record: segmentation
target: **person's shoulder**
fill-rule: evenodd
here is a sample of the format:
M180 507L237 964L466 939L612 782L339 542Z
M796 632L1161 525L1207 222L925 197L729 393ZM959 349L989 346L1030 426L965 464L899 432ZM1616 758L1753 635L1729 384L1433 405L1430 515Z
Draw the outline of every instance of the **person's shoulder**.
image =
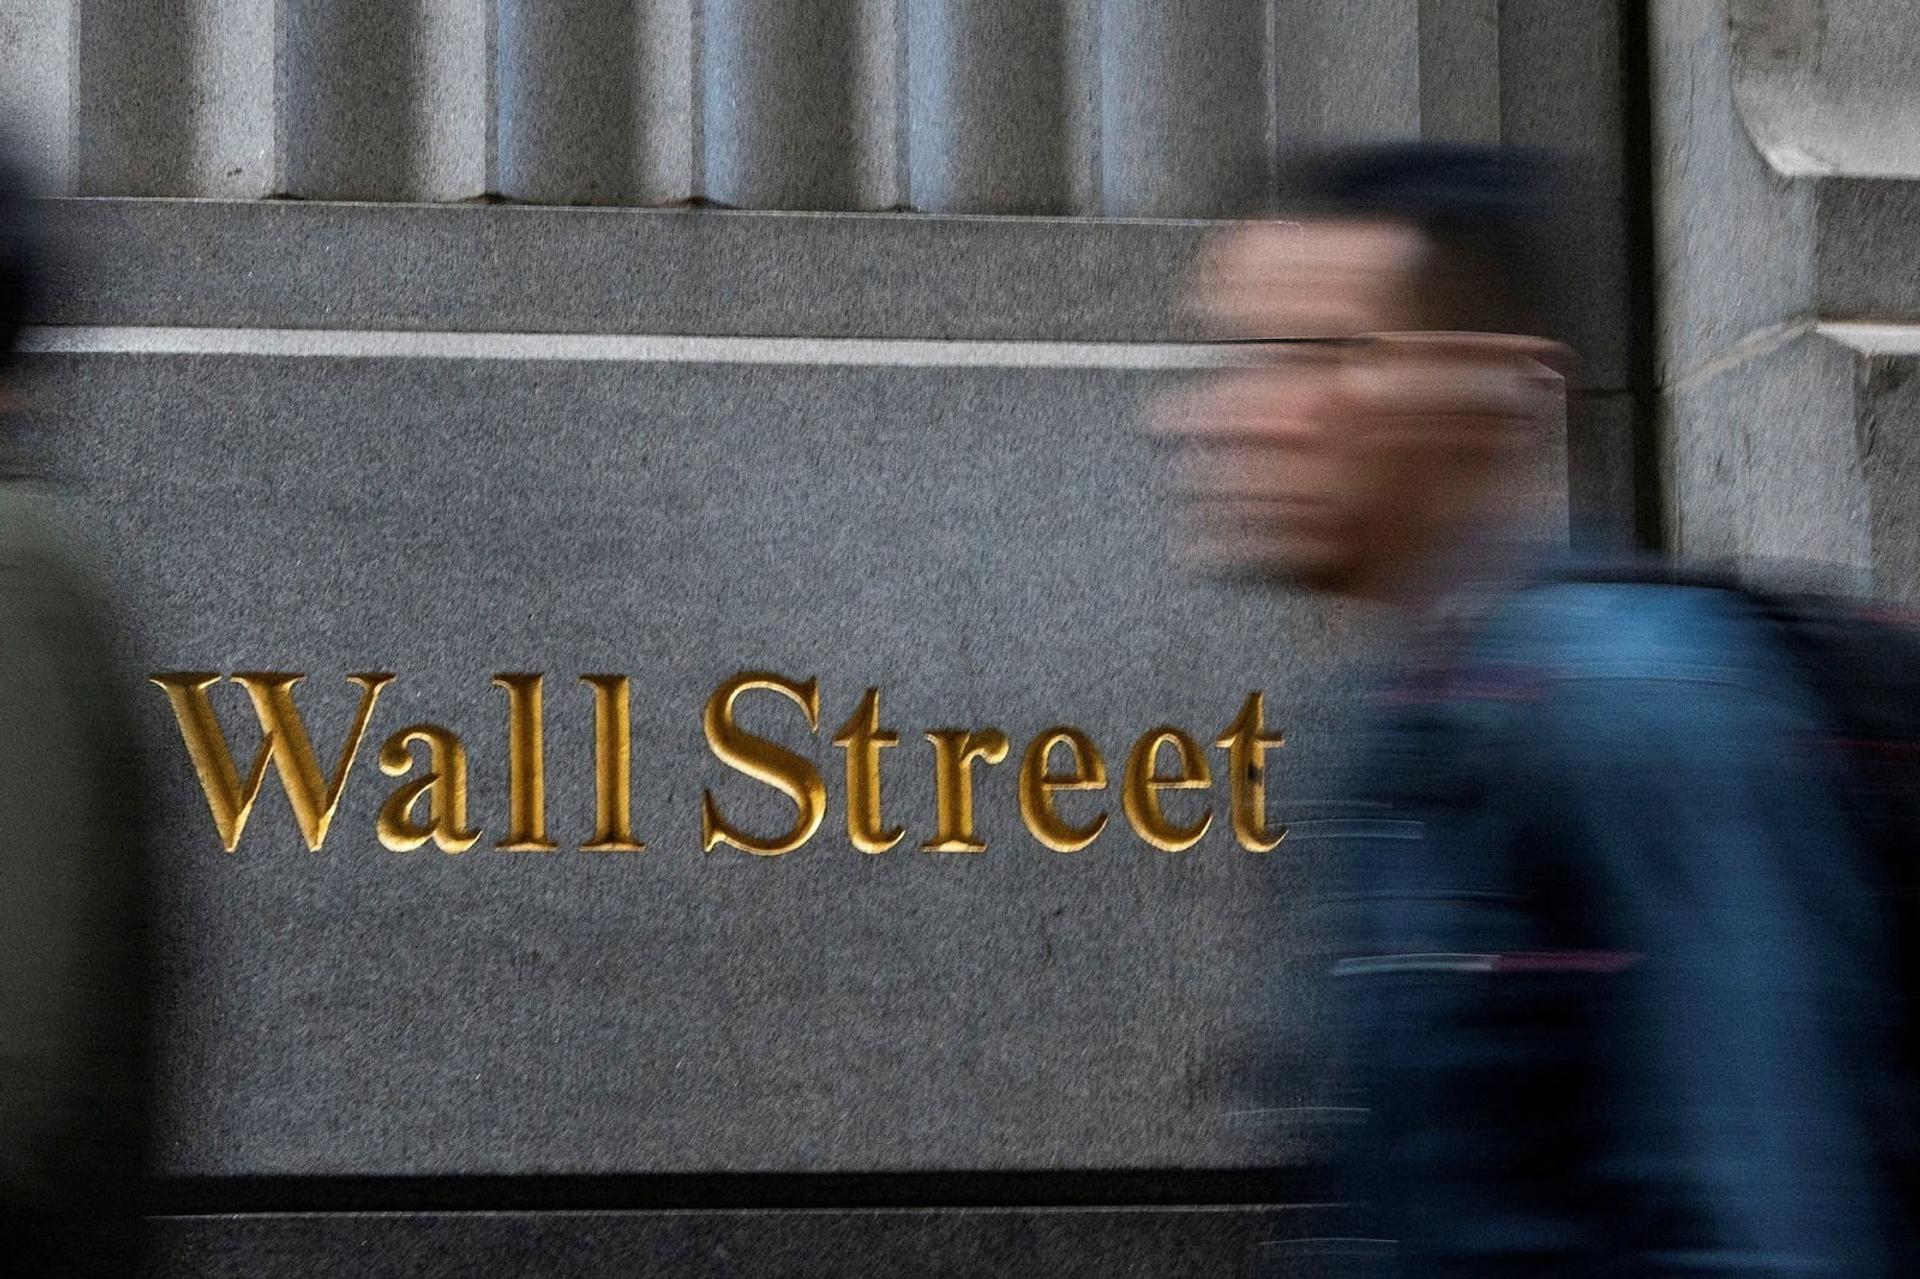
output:
M1509 749L1500 758L1521 793L1560 803L1571 795L1612 795L1622 805L1764 768L1770 776L1798 775L1818 758L1801 747L1829 732L1831 715L1752 598L1734 588L1639 581L1578 580L1541 583L1510 601L1495 629L1527 695L1507 715ZM1671 802L1685 807L1692 798L1677 795Z
M1547 683L1676 681L1775 686L1786 671L1771 628L1751 599L1736 589L1716 585L1599 579L1546 581L1519 592L1496 626L1495 642Z

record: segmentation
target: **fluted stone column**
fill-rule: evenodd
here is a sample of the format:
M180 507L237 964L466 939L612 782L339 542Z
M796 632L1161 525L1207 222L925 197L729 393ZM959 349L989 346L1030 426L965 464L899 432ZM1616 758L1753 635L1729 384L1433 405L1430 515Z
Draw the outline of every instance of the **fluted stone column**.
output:
M706 195L720 204L748 208L793 209L890 208L905 203L900 160L900 22L895 0L705 0L703 60Z
M1101 213L1128 216L1204 216L1257 202L1267 193L1272 173L1267 54L1270 39L1267 5L1261 0L1200 0L1180 5L1143 5L1124 0L1108 0L1100 10L1101 160Z
M73 156L76 188L83 194L256 197L276 193L274 118L275 37L272 6L253 0L73 0Z
M510 198L542 203L659 205L683 202L695 196L696 91L694 79L694 0L499 0L496 63L499 190Z
M910 38L909 148L914 206L934 212L1061 213L1070 209L1066 98L1069 91L1068 0L906 0Z
M480 0L284 0L280 6L280 136L285 193L319 199L454 200L484 195L489 188L490 11Z
M66 191L70 179L72 0L0 0L0 116L10 140L49 191Z

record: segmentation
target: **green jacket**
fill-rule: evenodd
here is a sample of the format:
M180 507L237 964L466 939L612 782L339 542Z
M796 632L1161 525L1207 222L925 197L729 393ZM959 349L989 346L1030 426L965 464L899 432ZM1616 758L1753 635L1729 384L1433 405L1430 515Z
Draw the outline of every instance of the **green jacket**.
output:
M58 531L52 500L18 481L0 481L0 1253L29 1265L9 1273L124 1274L131 1270L147 1124L147 985L145 872L139 782L114 631L93 580Z

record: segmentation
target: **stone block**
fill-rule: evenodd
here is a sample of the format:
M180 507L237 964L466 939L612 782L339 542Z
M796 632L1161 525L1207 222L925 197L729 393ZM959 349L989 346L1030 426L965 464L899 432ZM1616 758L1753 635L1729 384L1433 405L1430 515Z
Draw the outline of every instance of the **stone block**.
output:
M1787 569L1799 580L1913 606L1920 598L1920 453L1912 443L1920 436L1920 335L1912 325L1828 321L1808 327L1670 392L1669 418L1677 424L1671 443L1670 527L1685 555Z
M1851 354L1852 434L1870 505L1865 531L1870 545L1870 579L1874 594L1911 606L1920 602L1920 326L1905 324L1831 323L1820 326L1819 335Z
M1656 208L1656 273L1662 308L1659 344L1660 381L1663 385L1691 376L1751 337L1809 313L1815 293L1813 264L1814 184L1775 173L1756 149L1735 111L1723 6L1715 0L1678 0L1653 7L1654 171L1660 194Z
M1862 467L1854 391L1855 358L1846 347L1805 328L1745 352L1716 370L1668 389L1669 467L1667 530L1676 550L1685 557L1814 571L1819 581L1843 590L1871 587L1870 499Z
M68 261L41 317L49 323L292 328L343 328L1129 342L1177 340L1193 332L1178 306L1191 259L1212 229L1206 225L1051 219L907 218L660 211L152 201L64 201L51 210Z
M1118 776L1134 738L1165 722L1210 741L1257 689L1290 742L1271 770L1276 817L1312 812L1339 760L1356 638L1347 614L1259 589L1191 580L1169 566L1162 464L1134 428L1159 375L1124 370L106 354L36 357L41 442L110 547L144 670L293 670L318 750L338 751L356 696L348 672L394 671L322 854L308 852L272 779L236 854L224 853L160 689L138 689L159 800L166 986L163 1170L172 1176L1234 1166L1250 1157L1228 1120L1250 1053L1300 1064L1280 1107L1314 1105L1301 914L1316 848L1312 822L1265 856L1240 850L1223 821L1189 854L1157 853L1129 832L1109 795L1110 829L1084 854L1050 853L1027 835L1014 799L1019 750L1050 724L1084 728ZM784 858L700 850L702 791L733 821L771 835L792 820L791 805L712 758L701 735L702 705L735 672L757 669L821 680L820 734L772 694L749 699L742 720L816 762L834 798L816 840ZM391 787L372 759L382 737L419 720L448 724L468 743L481 844L463 855L388 852L374 839L376 810ZM496 672L547 671L548 809L560 853L502 853L506 721ZM632 676L633 814L648 853L579 853L594 816L591 698L575 677L599 671ZM1015 756L979 780L984 855L922 853L934 805L928 728L990 726L1010 736ZM909 832L893 853L863 856L844 833L841 755L827 741L869 686L903 743L885 757L886 812ZM1259 1145L1261 1164L1310 1158L1318 1130L1307 1108ZM248 720L244 697L222 684L217 708L237 737ZM1251 1014L1235 1000L1258 983L1268 994Z
M1817 215L1813 265L1817 308L1822 317L1920 317L1920 242L1913 230L1920 222L1920 181L1826 178L1817 183Z
M1201 336L1182 306L1192 261L1214 230L1210 224L1069 219L895 218L670 211L94 201L62 201L50 213L66 251L59 282L41 313L50 323L897 338L1102 342L1178 342ZM1610 313L1581 314L1580 349L1619 350ZM1588 386L1611 390L1609 370L1589 367Z

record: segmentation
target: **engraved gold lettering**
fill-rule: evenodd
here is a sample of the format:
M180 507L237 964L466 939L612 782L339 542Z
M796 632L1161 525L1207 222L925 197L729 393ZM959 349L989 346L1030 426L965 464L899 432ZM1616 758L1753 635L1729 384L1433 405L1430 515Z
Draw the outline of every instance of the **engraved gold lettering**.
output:
M1211 785L1210 767L1198 743L1176 727L1162 725L1146 732L1135 744L1128 759L1122 791L1123 810L1136 833L1151 846L1165 852L1183 852L1198 843L1211 825L1211 809L1203 810L1196 824L1183 827L1169 820L1162 809L1159 792L1168 789L1205 789ZM1173 774L1162 773L1159 762L1162 746L1173 745L1179 766Z
M770 839L758 838L733 826L722 817L711 791L702 791L702 848L709 852L722 841L755 856L777 856L799 849L815 834L824 816L827 795L821 776L809 760L773 742L741 729L734 721L735 703L744 692L765 690L778 693L799 705L805 713L810 731L817 731L819 714L818 681L793 682L770 672L742 671L717 689L704 707L704 734L715 756L734 769L785 794L796 805L796 818L787 833Z
M1266 819L1265 754L1270 749L1284 745L1284 733L1265 734L1263 693L1255 692L1248 697L1236 719L1216 741L1216 746L1228 752L1231 798L1231 816L1234 833L1241 846L1251 852L1270 852L1285 836L1285 827L1269 832Z
M625 675L598 674L581 676L581 682L593 687L595 702L596 826L594 837L582 846L585 852L645 852L645 845L635 838L631 829L631 760L630 681Z
M1078 729L1063 726L1049 729L1034 739L1025 753L1019 777L1018 797L1023 819L1034 839L1055 852L1078 852L1091 845L1106 826L1108 818L1103 812L1079 827L1065 821L1056 810L1053 792L1060 790L1103 790L1107 784L1107 767L1092 739ZM1072 762L1069 772L1053 773L1050 760L1056 746L1065 746Z
M895 846L904 834L903 828L884 828L879 751L899 744L898 734L880 728L878 706L879 690L870 686L854 712L835 734L832 744L846 751L846 823L850 843L864 854L881 854Z
M322 775L307 732L292 696L292 687L306 677L300 674L275 672L236 672L231 678L247 690L262 730L261 744L243 783L206 691L221 678L214 672L156 673L150 681L166 691L226 851L235 851L261 787L270 760L276 767L302 835L311 851L320 851L359 746L382 689L395 677L388 673L358 673L347 678L362 689L359 707L330 779Z
M494 676L492 684L505 690L508 698L508 789L509 831L496 845L499 850L552 852L557 848L546 829L543 706L543 675L536 673L507 673Z
M936 792L936 834L921 845L924 852L986 852L986 844L978 838L974 825L971 761L979 757L991 765L1004 761L1009 749L1008 740L997 730L988 728L979 730L937 729L924 734L934 747Z
M414 765L409 746L417 742L428 748L428 772L398 788L384 803L377 818L377 835L383 846L395 852L413 851L431 839L444 853L455 854L467 851L477 842L480 832L467 827L468 775L466 747L454 732L438 725L421 723L398 730L383 743L378 757L381 770L392 777L405 774ZM415 819L412 811L422 796L428 800L428 820L423 824Z

